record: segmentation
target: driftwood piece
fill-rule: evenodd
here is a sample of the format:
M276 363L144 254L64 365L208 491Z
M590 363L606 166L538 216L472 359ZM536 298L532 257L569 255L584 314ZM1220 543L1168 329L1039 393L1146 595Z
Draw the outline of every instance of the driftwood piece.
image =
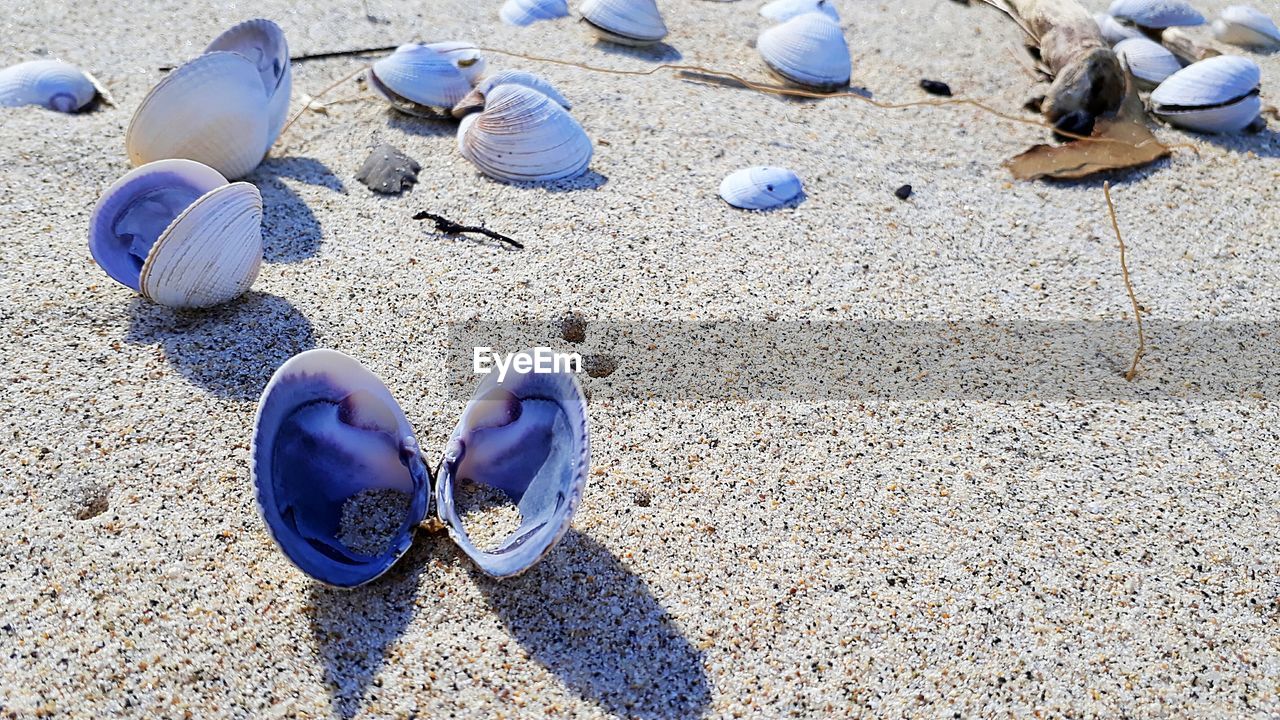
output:
M1183 62L1189 64L1222 54L1222 52L1211 46L1198 41L1181 28L1174 27L1165 29L1159 34L1159 42Z
M1079 135L1089 135L1096 117L1117 111L1125 95L1125 81L1124 72L1116 55L1103 40L1092 16L1075 0L1006 0L1014 12L1036 39L1042 60L1054 77L1042 108L1043 115L1056 129Z

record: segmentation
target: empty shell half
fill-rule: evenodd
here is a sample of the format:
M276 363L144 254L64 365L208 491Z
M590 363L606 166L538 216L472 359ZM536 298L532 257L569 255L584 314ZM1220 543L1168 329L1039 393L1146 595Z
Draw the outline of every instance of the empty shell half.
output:
M768 68L787 81L800 86L824 92L842 89L850 83L851 63L848 45L838 24L822 13L809 12L762 31L757 42L757 49Z
M1114 48L1115 53L1129 68L1140 88L1148 90L1158 85L1174 73L1180 70L1182 66L1176 57L1162 45L1144 37L1127 39L1120 42Z
M1257 118L1261 110L1261 102L1259 97L1260 69L1252 60L1239 56L1223 55L1197 62L1173 74L1151 93L1150 102L1153 113L1172 124L1192 130L1210 133L1228 133L1242 131Z
M203 308L230 301L247 291L258 274L263 254L261 227L264 208L258 189L247 182L230 183L213 168L186 159L169 159L146 164L129 172L106 190L90 216L89 247L94 260L115 280L159 304L177 308Z
M34 105L65 113L74 113L89 105L99 93L98 85L93 78L76 67L64 62L53 60L37 60L20 63L0 70L0 107L14 107Z
M509 372L501 383L494 372L482 380L449 439L434 484L413 431L398 403L379 379L355 359L334 350L315 349L297 355L278 368L262 394L253 430L251 472L260 510L267 529L287 558L309 576L328 585L350 588L367 583L387 571L409 548L417 525L429 516L440 521L463 551L487 574L497 577L517 576L541 559L566 532L582 496L589 466L589 445L585 402L576 379L570 375ZM463 482L499 492L518 507L520 525L492 550L481 549L470 538L466 521L458 514L455 494ZM352 537L343 524L351 503L373 493L385 498L375 516L378 543Z
M542 20L550 20L565 17L570 14L566 0L506 0L499 11L499 15L502 21L508 24L523 27Z
M1133 26L1122 24L1109 14L1103 13L1098 13L1093 16L1103 40L1113 46L1125 39L1146 37L1142 32Z
M764 166L759 166L741 169L725 177L720 186L719 195L732 206L745 209L765 210L782 206L800 199L803 194L803 187L799 176L789 169Z
M242 55L256 67L268 98L268 134L273 144L287 120L292 88L292 74L289 50L283 31L275 22L263 19L252 19L234 26L220 35L206 47L205 52L228 51Z
M370 88L399 110L408 114L425 117L448 117L450 109L471 90L471 83L462 71L449 56L425 45L407 44L399 47L394 53L373 63L368 76Z
M834 21L839 22L840 18L831 0L774 0L762 6L759 11L760 15L769 19L780 22L788 20L796 16L809 12L822 12Z
M1173 27L1202 25L1205 21L1204 17L1189 4L1183 0L1114 0L1108 11L1110 15L1120 20L1144 27L1158 29Z
M460 118L469 113L480 110L484 107L486 97L495 87L508 84L520 85L542 93L566 109L570 109L571 105L548 80L539 75L523 71L505 70L485 78L476 85L452 110L453 117Z
M592 143L581 126L564 108L542 93L522 85L504 84L496 87L487 95L484 111L464 116L458 131L458 144L461 154L488 176L503 181L550 181L575 177L587 171L593 152Z
M654 44L662 40L668 33L655 0L584 0L579 7L582 18L602 39L621 44L635 46L645 46Z
M1269 49L1280 47L1280 29L1269 16L1249 6L1235 5L1225 8L1212 24L1214 35L1220 41L1239 46Z

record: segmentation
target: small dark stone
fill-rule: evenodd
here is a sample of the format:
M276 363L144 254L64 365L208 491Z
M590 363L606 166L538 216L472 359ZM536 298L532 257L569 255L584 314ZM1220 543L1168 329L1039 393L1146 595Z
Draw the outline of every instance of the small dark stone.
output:
M897 198L901 200L906 200L913 194L913 187L909 184L904 184L895 190L894 193Z
M952 96L952 92L948 84L944 82L927 79L922 79L919 86L929 94L948 97Z
M562 339L568 342L575 343L580 343L585 340L587 323L585 319L576 312L565 317L560 320L560 331Z
M640 507L650 507L652 499L650 493L646 491L641 490L634 493L634 503Z
M80 507L76 513L76 519L81 520L88 520L103 514L109 508L109 501L108 492L103 488L94 485L86 491L80 499Z
M618 364L616 358L606 355L587 355L582 358L583 368L590 377L597 378L609 377L617 368Z
M417 175L421 168L417 162L389 144L382 144L374 149L356 176L358 180L375 192L386 194L398 194L417 181Z
M1041 95L1030 98L1022 107L1030 112L1038 114L1042 112L1042 105L1046 98L1042 95Z

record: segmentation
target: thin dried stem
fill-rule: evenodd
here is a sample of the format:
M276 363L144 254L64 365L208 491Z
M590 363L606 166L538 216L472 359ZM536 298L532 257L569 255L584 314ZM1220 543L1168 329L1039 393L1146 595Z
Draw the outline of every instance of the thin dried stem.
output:
M1111 197L1109 182L1104 182L1103 187L1112 225L1119 244L1120 262L1123 281L1132 304L1136 322L1138 339L1138 346L1133 357L1130 367L1125 376L1126 381L1131 381L1136 377L1138 364L1145 351L1145 334L1143 325L1141 308L1134 290L1127 265L1126 247L1119 227L1115 207Z
M283 127L277 136L276 145L280 141L295 122L306 112L312 101L316 101L335 88L364 70L367 67L363 65L340 78L319 92L311 96L311 101L303 104L300 108Z

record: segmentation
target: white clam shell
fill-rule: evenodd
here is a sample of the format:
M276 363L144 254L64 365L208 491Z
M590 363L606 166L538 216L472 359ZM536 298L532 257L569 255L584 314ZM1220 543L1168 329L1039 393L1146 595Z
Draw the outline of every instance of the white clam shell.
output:
M124 175L101 196L90 218L89 245L93 258L112 278L160 304L177 308L203 308L230 301L247 291L258 274L263 254L261 227L263 212L262 199L255 185L243 182L230 183L213 168L186 159L169 159L146 164Z
M458 144L461 154L488 176L503 181L549 181L574 177L587 171L593 152L592 143L576 120L552 99L535 90L520 85L506 84L495 87L488 95L484 111L467 115L461 122L458 133Z
M1172 53L1160 44L1145 38L1130 38L1116 44L1114 51L1127 65L1140 86L1148 90L1158 85L1171 75L1179 71L1183 67Z
M68 113L76 112L90 103L99 92L92 78L74 66L64 62L53 60L36 60L21 63L0 70L0 107L11 107L37 105L52 110Z
M1269 49L1280 47L1280 29L1270 17L1252 7L1240 5L1233 5L1224 9L1212 25L1215 37L1223 42L1244 47L1252 47Z
M470 42L460 41L443 41L424 45L439 53L449 60L462 74L469 84L474 85L479 81L487 67L487 61L476 46Z
M1145 27L1160 28L1201 25L1205 22L1205 18L1184 0L1114 0L1108 11L1111 16Z
M425 45L410 44L400 46L394 53L374 63L369 74L370 87L397 108L410 114L428 116L443 116L471 90L471 83L449 57Z
M639 46L655 44L668 34L655 0L584 0L579 7L582 17L603 39L620 44Z
M201 55L170 73L151 90L136 110L126 133L126 148L131 162L136 166L168 158L183 158L209 165L227 178L239 178L251 172L261 161L273 142L268 102L257 67L242 55L232 52L220 51Z
M763 17L780 22L788 20L796 16L809 12L822 12L838 23L840 18L831 0L774 0L767 3L760 8L759 13Z
M851 73L851 63L848 45L839 25L823 13L811 12L794 17L783 23L764 30L758 38L757 49L766 65L774 72L792 83L821 91L835 90L848 86Z
M1098 13L1093 16L1102 37L1107 43L1113 46L1126 39L1147 37L1135 27L1123 24L1107 13Z
M499 12L500 19L507 24L523 27L542 20L550 20L565 17L569 14L567 0L507 0L502 6Z
M206 47L205 52L228 51L240 54L250 61L258 70L268 99L269 135L273 144L287 120L292 89L292 78L291 63L287 41L282 29L274 22L264 19L253 19L241 23L229 29L217 37Z
M1150 99L1153 112L1159 117L1175 125L1200 132L1219 133L1237 132L1248 126L1261 112L1261 103L1258 92L1261 75L1260 68L1250 59L1238 56L1224 55L1197 62L1173 74L1152 92Z
M764 166L746 168L733 172L722 180L719 190L720 197L734 207L761 210L775 208L789 203L802 196L803 190L802 183L798 175L789 169Z
M478 83L474 89L453 108L453 115L460 118L470 112L483 108L486 96L497 86L509 84L519 85L538 91L566 109L571 109L571 104L551 83L540 75L523 71L505 70L485 78Z

